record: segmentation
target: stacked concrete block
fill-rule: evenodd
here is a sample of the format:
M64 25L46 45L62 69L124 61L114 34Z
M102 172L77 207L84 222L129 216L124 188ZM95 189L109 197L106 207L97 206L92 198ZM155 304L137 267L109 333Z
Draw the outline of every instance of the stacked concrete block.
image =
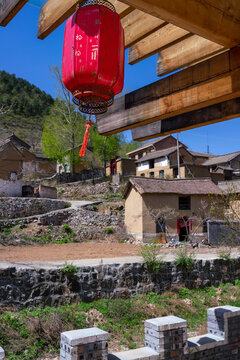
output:
M240 324L237 320L236 318L237 314L240 310L240 308L227 305L225 306L221 306L207 309L207 317L208 333L216 336L223 337L225 336L225 331L227 324L225 324L226 320L229 316L229 314L233 314L229 317L234 321L230 321L230 325L231 325L227 332L230 332L234 330L230 328L236 326L239 330L238 336L239 334L240 336Z
M3 360L5 357L5 353L2 347L0 347L0 360Z
M75 330L62 333L61 337L60 360L107 360L108 354L108 333L97 328L90 328L88 329Z
M170 359L175 358L177 359L182 357L187 341L187 321L183 319L173 316L167 316L148 320L145 321L145 346L149 347L159 353L159 359Z

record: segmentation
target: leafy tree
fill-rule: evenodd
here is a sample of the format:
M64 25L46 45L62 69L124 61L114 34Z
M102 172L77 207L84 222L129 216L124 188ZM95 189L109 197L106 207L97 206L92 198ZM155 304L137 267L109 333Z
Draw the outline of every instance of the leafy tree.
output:
M97 127L95 123L92 128L90 139L92 147L93 147L93 152L103 163L105 169L106 167L106 163L111 160L119 154L119 150L120 150L123 137L123 135L121 134L117 134L111 135L106 137L98 134Z
M122 157L127 157L127 153L132 151L138 148L143 145L143 143L132 140L133 141L129 142L123 141L121 144L120 150L119 151L119 155Z

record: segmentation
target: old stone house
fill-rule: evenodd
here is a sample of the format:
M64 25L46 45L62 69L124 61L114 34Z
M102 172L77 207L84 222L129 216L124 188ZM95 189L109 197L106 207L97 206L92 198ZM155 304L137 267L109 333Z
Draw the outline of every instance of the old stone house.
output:
M168 136L163 136L151 141L149 141L142 145L138 148L132 151L127 153L128 157L133 160L138 160L142 158L148 154L148 153L161 150L170 148L175 147L177 146L177 142L176 138L171 135L166 135ZM180 142L178 144L184 147L187 148L187 146Z
M179 142L179 152L180 174L180 178L196 178L209 177L215 182L236 178L240 176L240 152L236 152L231 154L221 155L223 156L206 153L201 153L189 150L186 145ZM136 164L136 175L140 176L160 178L178 178L177 140L172 136L165 136L154 141L148 142L128 154L130 158L135 160Z
M161 238L168 240L173 238L181 241L192 235L199 239L203 238L207 231L206 224L209 214L211 201L209 194L216 196L222 193L219 188L209 179L182 179L172 180L152 179L141 177L130 178L124 192L125 206L125 224L128 233L132 235L135 239L146 242L159 238L161 233Z
M9 138L5 140L0 142L0 196L21 196L22 190L22 183L21 181L22 175L23 157L21 153Z
M116 157L117 158L112 159L110 163L108 165L107 163L106 172L106 176L114 175L119 174L124 176L135 175L136 175L136 164L134 160L126 158Z

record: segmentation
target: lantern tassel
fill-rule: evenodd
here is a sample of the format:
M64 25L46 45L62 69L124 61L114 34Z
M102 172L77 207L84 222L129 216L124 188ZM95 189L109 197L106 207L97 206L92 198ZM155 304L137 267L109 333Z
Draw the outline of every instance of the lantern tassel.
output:
M85 126L86 126L86 129L84 137L82 146L80 150L79 155L81 157L85 156L87 145L88 144L89 132L90 128L93 124L93 122L91 120L91 114L89 118L89 119Z

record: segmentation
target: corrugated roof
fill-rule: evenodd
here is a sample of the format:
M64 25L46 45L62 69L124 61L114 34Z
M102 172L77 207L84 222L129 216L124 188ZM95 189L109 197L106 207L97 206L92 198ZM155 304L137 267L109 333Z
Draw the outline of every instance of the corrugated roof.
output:
M145 144L134 150L127 153L127 155L129 155L138 151L141 150L145 149L152 145L154 145L154 144L159 142L168 137L172 135L165 135L167 136L158 137L160 138L150 141L146 142Z
M125 197L129 189L132 185L140 194L157 194L164 193L168 194L191 195L198 195L217 194L221 194L221 190L209 179L184 179L166 180L150 178L136 177L130 178L123 195Z
M150 160L155 159L166 156L178 150L176 146L173 147L157 151L151 152L146 155L140 159L135 162L138 163L139 163ZM181 144L179 147L180 148L182 148Z
M206 160L202 165L204 166L208 166L222 164L230 161L239 155L240 155L240 151L232 153L229 154L223 155L222 155L214 157L211 158Z

